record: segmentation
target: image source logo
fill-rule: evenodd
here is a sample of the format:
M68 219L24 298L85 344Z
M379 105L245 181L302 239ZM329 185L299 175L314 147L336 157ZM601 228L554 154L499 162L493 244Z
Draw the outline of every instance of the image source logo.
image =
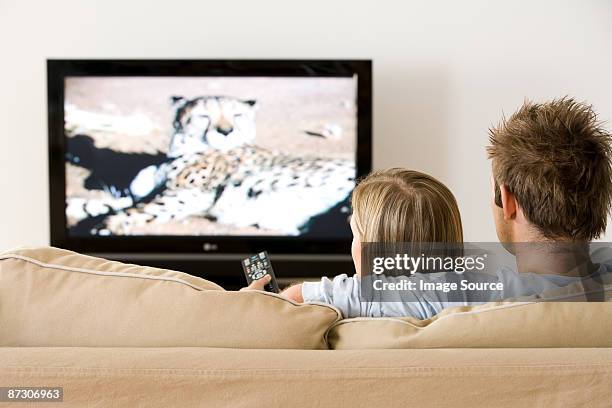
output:
M364 275L411 276L418 273L454 272L460 274L467 272L477 271L481 272L487 269L487 259L490 253L487 249L468 244L424 243L381 243L371 242L362 244L362 269Z
M422 273L429 272L455 272L461 274L467 271L484 271L487 253L473 256L454 256L432 255L426 255L422 253L418 256L412 256L405 253L403 254L396 254L392 257L376 256L372 257L372 273L378 275L392 271L403 271L407 274L413 275L418 272Z
M608 243L575 244L561 243L469 243L452 244L438 243L361 243L361 275L360 294L362 302L427 302L432 304L456 301L458 305L468 305L500 300L510 300L524 301L526 296L541 299L567 301L568 293L574 293L572 300L601 301L606 300L605 283L607 276L607 264L612 264L612 245ZM521 264L524 270L518 270L516 254L530 260ZM548 277L552 275L559 275L553 279ZM559 290L565 291L561 298Z

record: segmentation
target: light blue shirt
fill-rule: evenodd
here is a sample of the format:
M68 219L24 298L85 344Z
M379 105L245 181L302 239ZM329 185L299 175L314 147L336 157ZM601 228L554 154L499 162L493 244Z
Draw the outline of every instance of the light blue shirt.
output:
M345 274L337 276L331 279L324 277L319 282L303 282L302 287L303 302L320 302L332 305L339 309L345 318L356 317L397 317L410 316L420 319L430 318L446 308L456 306L468 306L515 297L535 295L550 290L570 285L584 278L567 276L526 273L519 273L509 268L502 267L494 274L480 273L469 277L469 282L503 283L503 291L462 291L459 299L441 291L399 290L385 292L385 301L364 301L360 296L360 278L356 275L350 277ZM419 281L428 282L447 282L456 281L463 276L452 272L446 273L416 274L410 277L390 277L380 276L381 280L388 282L408 279L416 283L416 288L420 287ZM597 273L606 273L611 272L608 267L601 264Z

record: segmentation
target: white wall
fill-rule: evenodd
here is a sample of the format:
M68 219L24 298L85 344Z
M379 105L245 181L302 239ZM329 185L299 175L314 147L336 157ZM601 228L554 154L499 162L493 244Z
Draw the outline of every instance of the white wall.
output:
M67 1L0 0L0 198L0 248L48 243L48 213L45 58L370 58L374 59L375 112L374 166L378 167L401 165L428 172L446 182L458 196L468 241L496 240L489 212L488 164L483 147L487 142L487 128L501 117L502 112L511 113L527 97L539 100L569 94L593 103L606 121L612 118L612 2L604 0L578 1L402 1L308 0L211 1L203 0L145 1L141 0Z

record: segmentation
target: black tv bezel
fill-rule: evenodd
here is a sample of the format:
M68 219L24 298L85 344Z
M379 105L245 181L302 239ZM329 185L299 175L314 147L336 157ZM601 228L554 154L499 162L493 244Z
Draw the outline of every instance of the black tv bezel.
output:
M48 132L50 215L50 237L51 245L80 252L125 254L194 253L237 254L253 253L265 249L271 253L307 255L334 254L348 254L351 239L314 239L305 237L219 236L135 236L113 237L79 237L69 236L66 226L65 199L65 143L64 120L64 90L66 77L79 76L237 76L319 77L357 76L357 109L358 113L356 161L358 178L371 171L372 142L372 60L137 60L71 60L47 59L48 108Z

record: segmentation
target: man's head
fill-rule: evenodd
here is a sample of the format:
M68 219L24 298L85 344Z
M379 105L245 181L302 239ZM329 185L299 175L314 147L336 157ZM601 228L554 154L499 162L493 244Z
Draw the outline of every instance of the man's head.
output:
M601 125L592 107L569 98L564 98L541 104L527 102L515 113L490 130L490 145L486 148L492 163L492 205L498 236L501 242L520 242L549 240L564 241L588 241L598 237L605 231L607 218L612 206L612 137Z

